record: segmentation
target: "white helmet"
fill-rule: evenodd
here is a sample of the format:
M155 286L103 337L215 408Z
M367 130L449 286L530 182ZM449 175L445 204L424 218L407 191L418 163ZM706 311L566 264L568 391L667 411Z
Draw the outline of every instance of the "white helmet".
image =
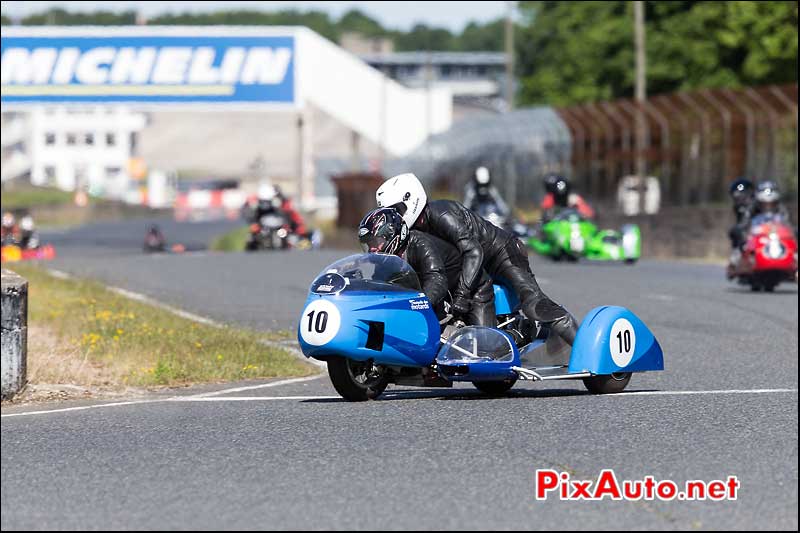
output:
M483 166L477 168L475 172L475 176L476 182L480 185L487 185L490 181L490 176L489 172L487 168Z
M29 231L27 232L33 231L35 226L33 218L29 215L21 217L20 224L20 229L23 231Z
M271 201L277 194L275 187L272 185L267 183L263 183L259 186L257 194L258 200L263 201Z
M409 229L413 226L427 202L427 197L423 185L413 173L406 173L388 179L376 191L377 207L395 207L401 215Z

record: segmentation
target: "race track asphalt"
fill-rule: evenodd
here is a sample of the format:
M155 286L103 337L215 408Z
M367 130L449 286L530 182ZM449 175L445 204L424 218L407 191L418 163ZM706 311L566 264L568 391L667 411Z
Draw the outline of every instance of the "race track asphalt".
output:
M509 397L489 400L467 385L449 389L389 388L381 400L356 405L338 400L326 376L301 382L198 396L221 386L147 398L148 402L99 407L103 402L16 406L2 409L2 529L680 529L798 529L798 478L798 298L796 285L783 285L773 294L754 294L726 282L720 266L645 260L634 266L606 264L555 264L536 258L532 262L543 289L580 318L598 304L626 305L648 324L664 348L666 371L634 375L626 394L592 397L579 382L519 383ZM60 256L51 267L146 294L160 301L216 320L263 329L295 327L310 280L326 265L349 252L333 251L248 254L198 253L150 256L139 253L140 238L112 239L128 226L100 225L54 236ZM717 480L737 475L741 486L737 501L572 502L534 499L534 473L538 468L569 472L573 479L594 479L604 468L613 468L619 479ZM220 229L211 224L169 227L176 239L201 241ZM229 385L260 387L261 382Z

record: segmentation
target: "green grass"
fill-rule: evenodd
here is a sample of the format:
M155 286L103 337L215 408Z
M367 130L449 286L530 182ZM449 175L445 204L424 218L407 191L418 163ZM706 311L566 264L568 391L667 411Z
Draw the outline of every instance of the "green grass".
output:
M57 189L44 187L25 186L1 191L3 210L16 209L29 209L33 207L46 206L67 205L73 203L73 193Z
M312 375L314 369L283 349L265 345L262 341L291 338L287 332L277 332L269 335L232 327L217 327L196 323L156 307L121 296L92 281L55 278L36 265L14 265L13 269L29 281L29 326L50 331L73 352L95 366L103 366L104 374L112 376L112 383L121 386L172 386L202 382L215 382L246 379ZM48 355L28 352L29 359Z
M228 252L235 251L243 251L249 235L249 227L244 226L214 238L209 246L211 250Z

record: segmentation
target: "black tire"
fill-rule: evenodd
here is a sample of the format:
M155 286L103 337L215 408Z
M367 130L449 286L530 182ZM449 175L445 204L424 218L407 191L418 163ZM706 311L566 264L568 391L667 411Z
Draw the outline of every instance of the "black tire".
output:
M583 378L584 384L589 392L596 394L609 394L622 392L629 382L632 375L630 372L607 375L599 375Z
M762 286L760 283L752 282L751 283L750 288L752 292L759 292L762 290Z
M499 381L480 381L472 382L477 389L483 393L492 396L499 396L503 395L511 389L515 384L518 378L510 378L510 379Z
M632 265L636 263L637 261L637 259L633 258L628 258L624 260L625 264L630 265Z
M774 292L776 285L776 283L769 282L764 284L763 288L765 292Z
M337 392L345 399L352 402L373 400L379 397L388 385L388 379L382 371L379 376L368 377L364 375L367 369L367 363L356 361L341 357L331 357L327 362L328 373L332 383ZM378 368L369 364L373 369Z

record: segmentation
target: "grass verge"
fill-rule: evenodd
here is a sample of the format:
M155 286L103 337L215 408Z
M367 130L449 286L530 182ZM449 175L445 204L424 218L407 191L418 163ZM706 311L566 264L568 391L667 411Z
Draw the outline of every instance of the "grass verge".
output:
M31 265L14 265L14 270L29 280L29 365L32 379L46 381L51 379L66 380L75 385L124 387L177 386L203 382L215 382L246 379L312 375L316 370L281 348L265 345L262 341L287 337L284 333L277 335L264 335L245 329L204 325L177 316L165 310L118 295L98 283L84 280L55 278L39 267Z
M7 210L28 209L38 206L46 206L67 205L72 204L74 193L47 187L22 186L17 188L5 189L2 192L2 199L3 209Z
M246 242L249 235L249 226L242 226L244 227L237 228L227 233L218 236L213 239L209 246L210 250L227 252L238 251L244 251Z

